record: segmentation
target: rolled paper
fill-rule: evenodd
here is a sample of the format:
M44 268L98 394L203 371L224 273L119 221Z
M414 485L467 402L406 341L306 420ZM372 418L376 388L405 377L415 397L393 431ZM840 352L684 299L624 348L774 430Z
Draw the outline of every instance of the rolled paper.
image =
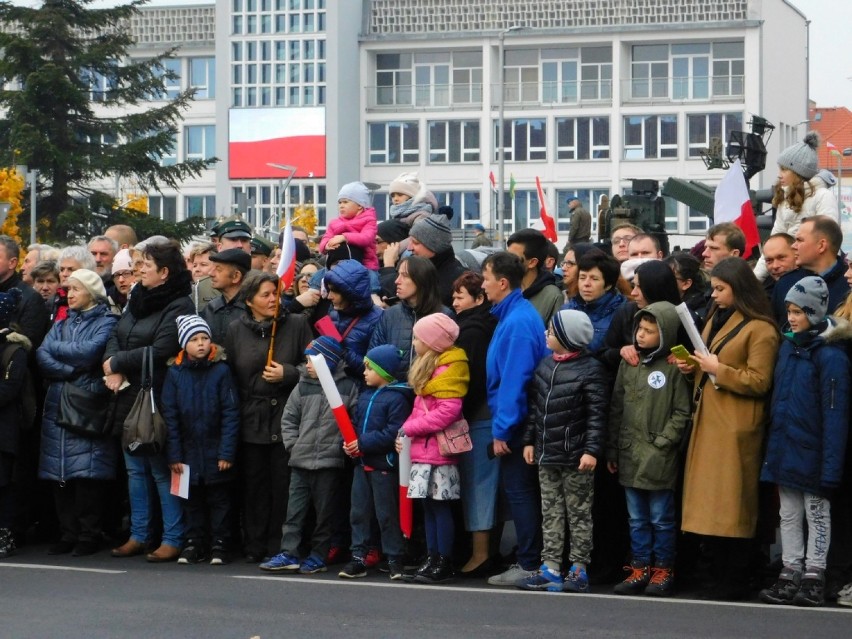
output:
M405 538L410 539L413 531L413 500L408 497L408 491L411 467L411 439L400 432L400 439L402 443L402 450L399 454L399 515L401 531Z
M316 372L324 393L330 405L334 417L345 443L349 444L357 440L356 433L347 410L343 403L339 392L323 355L307 355Z

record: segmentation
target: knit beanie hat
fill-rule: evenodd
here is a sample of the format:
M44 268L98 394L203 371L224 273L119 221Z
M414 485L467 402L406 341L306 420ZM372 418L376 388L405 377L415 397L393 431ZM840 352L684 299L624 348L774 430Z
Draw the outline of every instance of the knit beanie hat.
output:
M798 306L806 315L812 327L822 322L828 313L829 293L825 282L820 276L807 276L795 283L785 296L785 301Z
M371 206L371 199L369 189L361 182L352 182L345 185L340 189L337 200L345 199L354 202L363 207L367 208Z
M22 291L17 288L10 288L8 292L0 293L0 328L4 328L8 327L16 312L22 296Z
M118 251L113 259L111 269L111 273L116 273L124 271L133 271L133 263L129 249L124 248Z
M97 273L88 269L79 269L71 273L68 279L73 279L79 282L87 291L95 301L99 299L105 299L107 296L103 281Z
M178 333L178 340L181 348L184 349L192 337L200 333L205 334L211 338L211 330L207 322L198 315L182 315L176 318Z
M368 366L387 382L393 382L398 380L398 375L403 365L403 361L402 352L396 346L389 344L385 344L371 349L365 355L364 362Z
M407 172L400 175L391 182L389 186L389 193L399 193L407 195L411 198L415 198L421 190L425 191L425 186L420 181L416 172Z
M324 357L330 370L334 372L342 357L343 353L343 349L339 341L329 336L321 336L311 341L305 350L305 354L314 356L321 355Z
M390 243L399 242L407 238L409 234L409 227L402 221L395 219L380 222L377 227L377 236L381 238L386 242Z
M804 138L803 142L793 144L782 151L778 158L778 163L780 167L788 169L792 171L806 180L813 178L819 171L817 152L819 141L818 135L814 132L810 132Z
M458 337L459 332L459 328L455 321L443 313L434 313L424 317L416 322L413 327L413 332L414 336L424 343L432 350L441 353L452 347Z
M445 215L433 214L415 221L411 229L409 235L418 241L431 251L437 254L446 251L452 247L452 234L449 226L449 222Z
M553 316L551 324L554 335L560 344L565 348L571 351L581 351L590 345L594 337L594 329L591 321L586 313L575 310L562 310Z

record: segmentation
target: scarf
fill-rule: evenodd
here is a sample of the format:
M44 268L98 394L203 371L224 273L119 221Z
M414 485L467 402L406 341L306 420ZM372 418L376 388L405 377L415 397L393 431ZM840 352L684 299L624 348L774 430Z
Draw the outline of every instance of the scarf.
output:
M140 285L134 286L127 307L134 318L141 319L163 310L167 305L180 298L191 294L191 275L189 271L185 270L169 276L163 284L152 288L146 288Z
M436 372L419 393L423 396L432 396L436 398L457 398L464 397L467 393L470 378L467 357L463 349L453 346L439 356ZM440 368L444 369L438 372Z
M557 362L564 362L569 361L576 358L580 355L582 351L571 351L562 354L552 353L553 360Z

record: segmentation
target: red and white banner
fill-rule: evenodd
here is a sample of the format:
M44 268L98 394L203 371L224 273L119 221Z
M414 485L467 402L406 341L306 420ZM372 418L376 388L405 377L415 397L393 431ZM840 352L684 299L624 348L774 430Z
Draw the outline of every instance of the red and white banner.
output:
M286 108L234 108L229 111L229 179L266 178L281 178L281 170L268 166L270 162L298 167L295 178L320 178L326 176L326 146L325 107L290 107Z
M357 440L355 431L346 407L343 402L327 363L323 355L308 355L329 404L343 440L347 444Z
M729 222L736 224L745 234L746 242L746 249L744 257L748 257L755 246L759 245L760 240L756 222L744 174L738 158L730 168L716 189L714 205L714 224Z

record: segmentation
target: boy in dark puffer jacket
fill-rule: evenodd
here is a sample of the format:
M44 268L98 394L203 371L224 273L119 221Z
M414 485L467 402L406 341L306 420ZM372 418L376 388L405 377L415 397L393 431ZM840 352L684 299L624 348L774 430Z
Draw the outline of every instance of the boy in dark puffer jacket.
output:
M588 316L581 311L563 310L555 314L546 333L548 347L554 352L541 360L536 370L530 395L530 407L524 439L524 458L527 464L538 464L542 504L543 562L538 572L517 582L518 587L529 590L567 591L580 593L590 591L586 567L590 560L592 545L592 507L594 492L594 469L603 450L609 394L609 383L606 368L586 350L594 337L594 329ZM571 531L570 568L563 582L561 568L565 539L566 517Z
M187 524L185 545L178 560L180 564L200 563L206 559L210 547L210 564L217 565L229 564L229 554L231 523L233 466L236 456L240 425L238 392L221 349L212 343L210 326L199 315L182 315L177 318L178 338L182 350L169 365L162 392L162 413L167 426L167 459L172 472L179 475L183 472L183 463L189 467L191 487L185 509Z
M367 575L366 559L371 532L371 521L375 516L381 531L382 552L387 556L391 581L403 578L402 558L404 547L399 518L399 471L394 444L400 428L411 413L413 400L413 391L407 384L398 381L399 371L404 369L403 353L393 345L382 345L369 350L364 360L365 368L364 377L367 388L359 397L357 412L357 441L344 445L344 451L356 460L351 497L352 560L338 573L341 578L359 578Z

